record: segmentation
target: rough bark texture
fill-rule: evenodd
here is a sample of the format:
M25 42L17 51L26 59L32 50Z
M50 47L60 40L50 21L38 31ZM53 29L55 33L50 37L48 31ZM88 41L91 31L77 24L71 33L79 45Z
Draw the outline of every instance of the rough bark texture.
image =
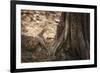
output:
M86 40L87 39L89 38L89 26L90 28L89 23L89 16L88 15L90 14L87 14L87 17L86 14L78 13L70 13L70 24L71 30L70 28L71 32L71 35L70 33L71 39L70 46L71 44L70 51L70 56L71 54L73 58L71 59L89 59L89 51L90 53L89 48L90 50L89 46L89 42L90 44L89 40ZM85 36L87 36L87 37L85 40ZM88 18L87 20L85 19ZM88 41L88 45L87 43Z
M89 59L90 57L90 23L90 17L88 13L75 13L65 12L47 11L40 11L26 10L22 10L21 13L21 48L21 59L22 63L25 62L36 62L53 61L70 60L78 60Z

